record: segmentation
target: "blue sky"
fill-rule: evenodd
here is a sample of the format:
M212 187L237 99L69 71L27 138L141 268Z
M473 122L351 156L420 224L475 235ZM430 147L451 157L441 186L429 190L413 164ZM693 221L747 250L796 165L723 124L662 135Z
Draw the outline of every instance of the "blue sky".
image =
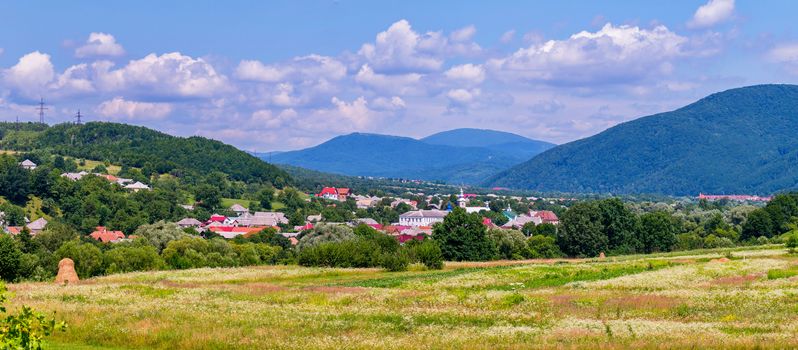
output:
M460 126L503 130L559 144L588 136L627 120L680 107L708 94L730 88L761 83L794 83L798 78L798 33L793 22L798 5L795 1L743 1L723 0L679 1L338 1L273 1L95 2L33 1L0 3L0 120L36 120L34 104L42 95L51 107L46 118L49 123L68 121L79 108L87 120L115 121L148 126L176 135L204 135L251 151L285 150L312 146L340 134L358 131L419 137Z

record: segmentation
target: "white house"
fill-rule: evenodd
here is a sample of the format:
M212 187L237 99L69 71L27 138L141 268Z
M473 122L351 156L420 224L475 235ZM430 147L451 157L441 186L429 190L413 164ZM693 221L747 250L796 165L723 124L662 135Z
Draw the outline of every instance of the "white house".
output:
M399 216L399 225L404 226L430 226L437 222L442 222L444 218L449 212L440 210L418 210L414 211L411 211L404 213Z
M32 170L36 169L37 165L37 164L28 159L23 160L20 164L24 169L28 170Z
M237 204L233 204L229 209L231 211L235 213L240 216L246 213L249 213L249 210L241 205L236 203Z
M125 189L128 189L134 191L132 192L137 192L141 190L150 190L150 187L138 181L134 183L129 185L124 186Z

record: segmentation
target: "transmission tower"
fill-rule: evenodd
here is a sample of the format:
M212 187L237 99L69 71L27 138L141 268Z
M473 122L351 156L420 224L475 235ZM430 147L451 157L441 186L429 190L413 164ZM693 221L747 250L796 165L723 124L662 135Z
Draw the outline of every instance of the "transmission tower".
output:
M40 101L39 105L37 108L37 109L39 113L39 122L43 124L44 124L44 111L48 109L45 105L43 98L41 98Z
M75 124L77 125L81 125L82 123L82 116L80 110L78 110L77 114L75 116Z

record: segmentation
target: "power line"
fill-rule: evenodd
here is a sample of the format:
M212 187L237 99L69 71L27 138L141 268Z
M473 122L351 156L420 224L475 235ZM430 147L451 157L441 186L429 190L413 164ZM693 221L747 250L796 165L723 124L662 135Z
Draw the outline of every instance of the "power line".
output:
M40 100L39 107L38 105L37 109L39 112L39 122L43 124L44 124L44 111L48 109L47 107L44 107L45 105L43 98L43 96Z

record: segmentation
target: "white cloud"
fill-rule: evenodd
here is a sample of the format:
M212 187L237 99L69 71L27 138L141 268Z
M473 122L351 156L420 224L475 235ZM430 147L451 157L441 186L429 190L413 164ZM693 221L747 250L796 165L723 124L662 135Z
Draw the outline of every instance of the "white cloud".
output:
M376 73L368 64L364 64L355 76L355 81L361 84L375 89L379 91L401 94L406 94L411 93L418 89L418 85L423 75L417 73L413 73L393 75L387 75Z
M176 52L161 55L151 54L141 59L131 61L125 66L116 70L111 70L113 64L101 61L95 64L98 74L99 83L105 91L125 91L148 97L157 98L169 97L174 98L198 98L215 96L230 89L227 79L224 75L217 73L213 66L201 58L194 58Z
M445 72L444 75L449 79L456 81L477 84L481 83L485 78L485 70L481 65L467 64L462 65L454 66Z
M628 83L654 74L667 74L670 66L669 60L694 54L686 49L688 39L668 30L665 26L657 26L649 30L626 25L618 26L607 24L597 32L582 31L564 40L552 40L521 49L506 58L488 60L487 67L505 79L510 80L535 81L558 85L576 85Z
M446 95L450 100L452 102L458 104L467 104L473 102L481 93L481 89L453 89L448 91Z
M735 4L734 0L709 0L708 3L699 7L694 14L692 19L688 23L688 27L693 28L702 28L709 27L727 20L733 16L734 12Z
M173 109L171 105L167 103L154 103L131 101L126 100L121 97L116 97L111 100L103 102L96 108L96 112L101 115L113 119L146 120L160 119L171 113Z
M455 31L450 34L450 39L454 42L464 42L471 41L476 32L476 27L472 25L465 27Z
M45 92L49 83L53 80L55 76L54 67L50 60L50 55L36 51L25 55L20 58L17 64L3 71L3 77L4 85L9 86L17 90L22 95L28 98L37 98Z
M293 81L302 80L317 80L321 79L332 80L340 80L346 76L346 68L344 64L334 58L318 55L307 55L309 56L297 57L286 63L272 64L263 64L262 62L253 60L244 60L239 63L235 73L236 77L243 80L263 82L276 82L289 80Z
M368 103L364 97L362 95L350 103L339 99L337 97L333 97L331 101L340 115L351 122L356 129L361 129L367 126L371 121L373 115L372 111L368 108Z
M398 96L394 96L389 99L385 97L379 97L373 100L372 100L371 104L375 109L380 110L389 110L391 111L402 110L406 108L406 104L404 100Z
M407 20L401 20L394 23L385 31L378 34L374 43L367 43L362 45L358 53L377 73L403 73L414 72L425 73L439 70L448 56L471 55L481 52L481 48L471 40L476 31L476 27L470 26L452 32L448 38L441 32L428 32L424 34L420 34L414 31Z
M767 55L770 61L781 64L789 71L794 74L798 74L798 43L793 43L789 44L783 44L775 47L769 51Z
M510 42L514 39L516 32L515 30L509 30L502 34L500 38L500 42L506 44Z
M117 43L113 35L104 33L100 33L92 32L89 36L85 44L75 50L75 56L79 58L99 56L116 57L124 55L125 51L121 45Z

